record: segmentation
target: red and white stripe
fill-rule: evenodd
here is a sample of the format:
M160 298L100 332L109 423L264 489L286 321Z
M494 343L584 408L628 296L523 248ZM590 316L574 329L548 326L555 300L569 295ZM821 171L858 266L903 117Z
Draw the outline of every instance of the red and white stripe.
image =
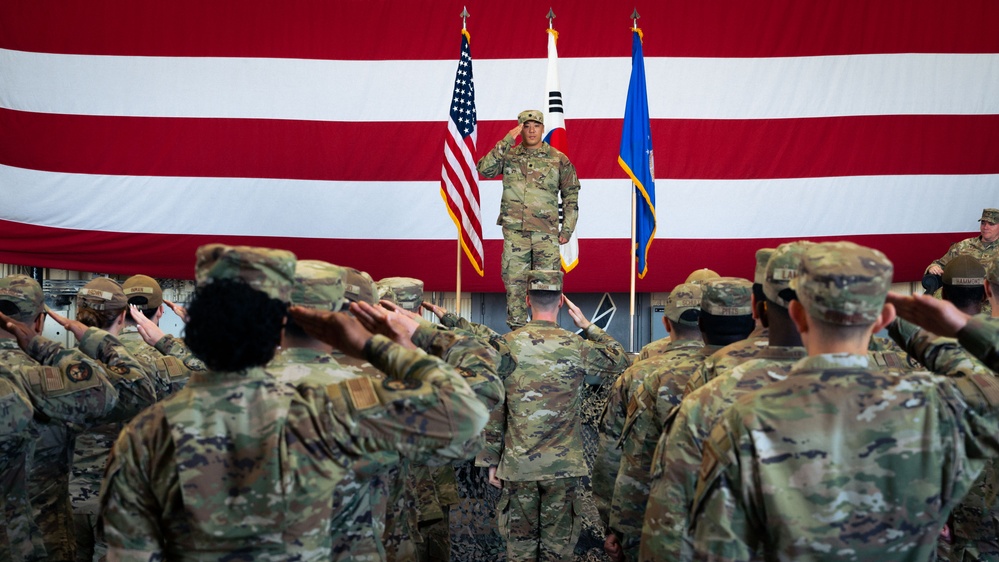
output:
M184 1L155 6L126 0L82 1L35 0L0 4L0 262L94 271L192 277L194 247L209 241L271 245L369 271L375 278L402 275L424 278L430 291L454 287L454 226L440 203L441 143L447 135L446 105L454 77L454 30L463 4L450 2ZM883 250L896 262L897 280L917 280L926 264L976 228L981 208L999 206L999 4L986 0L957 3L901 0L806 3L789 0L748 3L732 1L709 3L660 2L640 10L655 150L658 231L639 291L668 290L694 268L710 267L724 274L751 276L754 249L793 239L851 239ZM557 5L561 88L571 94L572 159L580 174L580 250L586 257L567 279L568 291L627 291L630 184L616 162L630 63L630 5L611 6L594 0ZM517 112L534 105L544 88L546 7L515 0L472 10L479 149L488 149L514 125ZM464 291L503 291L499 276L502 235L492 219L499 211L500 179L480 182L486 277L465 276Z

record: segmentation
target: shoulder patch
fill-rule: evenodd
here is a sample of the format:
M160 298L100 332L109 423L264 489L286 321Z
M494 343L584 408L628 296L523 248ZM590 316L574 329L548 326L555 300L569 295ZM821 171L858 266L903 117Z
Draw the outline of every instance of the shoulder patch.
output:
M358 410L364 410L378 405L379 401L374 389L371 379L362 376L345 381L346 388L354 407Z
M419 389L422 385L422 381L411 379L391 379L387 378L382 381L382 385L385 389L393 391L414 390ZM469 376L475 376L474 374Z
M959 389L970 404L975 407L988 406L994 407L999 405L999 379L990 374L974 373L966 376L957 377L953 379Z
M108 370L116 374L121 375L125 375L131 372L129 368L123 365L119 364L113 365L107 365Z
M88 364L82 362L69 365L66 370L66 377L75 382L83 382L89 380L93 375L92 368ZM46 383L47 385L49 377L46 371ZM56 390L50 387L46 387L50 390Z
M44 385L47 391L60 391L65 389L65 382L58 369L50 366L45 366L41 367L41 374L44 380ZM81 363L81 365L89 372L89 366ZM88 373L87 377L76 382L87 380L91 377L90 376Z
M154 367L167 381L172 380L184 374L187 370L181 361L175 357L171 356L161 356L155 360Z

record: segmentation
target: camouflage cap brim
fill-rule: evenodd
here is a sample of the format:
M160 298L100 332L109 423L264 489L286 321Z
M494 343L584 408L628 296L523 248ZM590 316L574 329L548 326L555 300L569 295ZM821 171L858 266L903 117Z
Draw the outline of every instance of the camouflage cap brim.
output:
M195 278L199 286L220 279L242 279L252 287L265 293L271 297L288 303L293 285L296 259L294 254L285 250L244 246L229 246L222 244L208 244L197 249L196 256Z

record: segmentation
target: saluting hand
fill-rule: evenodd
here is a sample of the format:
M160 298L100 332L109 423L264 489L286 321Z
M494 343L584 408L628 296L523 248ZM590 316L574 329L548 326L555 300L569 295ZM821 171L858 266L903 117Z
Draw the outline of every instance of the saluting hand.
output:
M72 320L57 313L46 306L45 309L49 316L61 326L73 333L77 340L81 340L88 327L84 324L76 320Z
M508 135L512 136L515 141L519 137L521 133L523 128L523 124L518 124L518 125L509 131Z
M189 318L185 307L170 301L164 299L164 303L186 324Z
M401 345L410 349L417 349L411 339L419 325L417 321L400 313L399 310L390 310L380 307L376 307L364 302L357 302L350 305L350 309L364 326L372 332L386 336Z
M435 315L439 319L440 319L449 312L445 308L435 305L427 301L423 301L421 306Z
M145 316L141 310L134 304L130 304L128 308L130 316L136 322L137 330L147 344L153 346L161 339L165 336L165 332L154 322Z
M2 322L4 329L14 335L20 348L26 352L31 341L36 335L34 331L28 324L12 318L4 314L0 313L0 322Z
M352 357L364 359L364 347L373 334L369 331L355 318L345 313L339 312L324 311L298 306L294 306L289 309L289 313L296 323L310 335Z
M926 329L938 335L946 337L956 337L958 332L965 327L970 317L958 309L950 302L927 295L915 295L905 296L890 291L887 295L887 303L894 306L897 315Z
M566 305L567 311L577 327L584 330L589 327L591 323L577 306L569 299L563 295L563 299Z

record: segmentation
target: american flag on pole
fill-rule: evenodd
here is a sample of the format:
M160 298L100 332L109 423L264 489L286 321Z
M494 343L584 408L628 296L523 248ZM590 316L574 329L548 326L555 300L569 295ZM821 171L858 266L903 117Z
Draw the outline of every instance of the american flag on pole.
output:
M448 129L444 145L444 157L442 169L441 193L446 203L448 211L457 226L463 250L479 276L484 275L484 254L482 240L482 226L478 182L476 142L476 114L472 64L469 41L471 36L463 28L460 57L457 68L447 124Z

